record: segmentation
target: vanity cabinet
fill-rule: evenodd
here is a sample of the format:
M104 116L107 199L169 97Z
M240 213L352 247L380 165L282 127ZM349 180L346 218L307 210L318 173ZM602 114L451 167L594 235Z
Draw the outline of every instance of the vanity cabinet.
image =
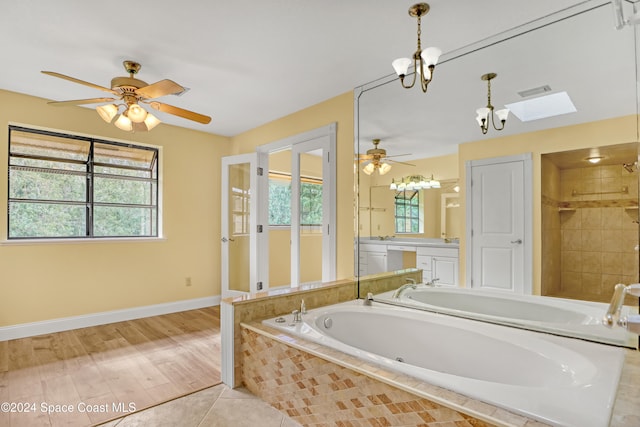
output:
M388 271L387 266L387 249L386 245L370 244L360 244L359 259L359 264L358 268L360 276L374 274Z
M403 269L403 254L407 252L416 252L416 268L423 270L423 279L425 283L435 278L439 278L438 284L446 286L458 286L459 255L457 247L453 247L410 245L400 245L394 241L387 244L382 243L361 243L359 247L359 260L357 269L360 276L370 275L390 271Z
M459 264L458 249L454 248L430 247L418 247L416 255L416 268L423 269L423 280L425 283L435 278L439 279L437 284L447 286L458 286L459 282L458 277Z

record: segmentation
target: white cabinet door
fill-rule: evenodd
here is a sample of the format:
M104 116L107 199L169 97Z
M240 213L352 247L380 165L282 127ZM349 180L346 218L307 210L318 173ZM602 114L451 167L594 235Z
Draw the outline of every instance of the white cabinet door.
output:
M387 256L386 252L366 252L367 260L367 274L375 274L385 272L387 271Z
M438 278L437 285L458 286L458 258L448 257L432 257L432 278Z

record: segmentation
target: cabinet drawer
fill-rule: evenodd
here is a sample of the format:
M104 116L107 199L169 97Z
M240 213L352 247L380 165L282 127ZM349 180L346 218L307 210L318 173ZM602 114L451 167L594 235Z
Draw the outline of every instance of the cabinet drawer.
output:
M432 257L430 256L425 256L417 255L416 258L416 268L425 270L429 271L432 270Z
M386 252L387 250L387 245L385 244L360 244L360 253L365 252Z
M416 247L414 246L391 245L390 245L388 246L388 250L396 251L409 252L416 252Z
M417 255L441 256L452 257L458 257L458 248L452 248L430 247L417 247Z

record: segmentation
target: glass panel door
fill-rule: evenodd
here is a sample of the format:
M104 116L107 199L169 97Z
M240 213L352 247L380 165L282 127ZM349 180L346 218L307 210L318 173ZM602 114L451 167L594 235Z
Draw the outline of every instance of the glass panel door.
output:
M256 182L257 158L255 154L226 157L222 159L222 210L221 214L222 292L222 297L236 296L251 292L255 293L259 289L257 274L257 252L256 231L257 227L255 194Z

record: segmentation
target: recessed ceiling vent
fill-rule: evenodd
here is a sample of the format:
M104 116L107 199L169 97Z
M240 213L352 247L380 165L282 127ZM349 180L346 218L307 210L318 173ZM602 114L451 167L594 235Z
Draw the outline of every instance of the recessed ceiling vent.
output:
M522 98L541 94L549 92L551 92L551 89L549 85L546 85L518 92L517 92Z

